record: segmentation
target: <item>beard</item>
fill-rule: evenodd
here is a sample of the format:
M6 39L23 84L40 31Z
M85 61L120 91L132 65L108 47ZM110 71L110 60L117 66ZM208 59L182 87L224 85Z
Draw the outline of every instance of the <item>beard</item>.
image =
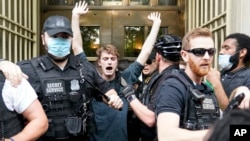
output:
M68 58L70 54L67 55L63 57L58 57L53 55L49 53L48 52L48 56L54 61L59 63L62 62L63 62L68 59Z
M198 65L197 66L193 60L189 59L189 63L191 71L195 74L200 77L202 77L206 75L207 75L207 74L209 71L209 69L201 69ZM210 68L210 65L207 67Z

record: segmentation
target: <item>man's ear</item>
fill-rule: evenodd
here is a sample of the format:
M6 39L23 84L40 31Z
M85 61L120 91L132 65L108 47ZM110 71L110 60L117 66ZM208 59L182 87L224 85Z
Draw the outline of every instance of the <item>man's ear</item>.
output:
M182 50L181 51L180 53L182 58L185 63L189 62L188 61L188 57L189 57L186 51Z
M45 45L45 35L43 33L41 36L42 44Z
M161 55L158 53L156 53L156 57L155 58L156 62L160 62L161 58Z
M244 58L245 57L247 53L247 49L245 48L244 48L240 50L239 58L240 56L240 58Z

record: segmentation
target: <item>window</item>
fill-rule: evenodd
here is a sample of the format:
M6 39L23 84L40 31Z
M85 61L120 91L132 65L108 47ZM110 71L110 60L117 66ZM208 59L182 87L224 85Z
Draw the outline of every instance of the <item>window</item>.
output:
M149 5L149 1L151 0L130 0L130 5Z
M100 45L100 27L98 26L81 26L80 28L82 36L83 44L83 48L87 56L90 57L96 56L96 49L98 49Z
M103 6L117 5L121 5L120 6L122 5L122 0L103 0Z
M144 40L144 27L142 26L126 26L124 30L125 34L124 41L125 39L124 44L125 42L124 49L124 56L129 57L137 57L139 54L143 44Z
M158 0L158 5L161 6L176 6L177 4L177 0Z

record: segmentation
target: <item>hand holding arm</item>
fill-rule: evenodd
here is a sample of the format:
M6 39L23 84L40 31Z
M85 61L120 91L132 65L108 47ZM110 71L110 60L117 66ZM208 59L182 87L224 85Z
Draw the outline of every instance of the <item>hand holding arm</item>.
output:
M127 100L129 102L130 102L134 99L130 99L132 95L133 96L135 97L135 91L132 85L127 85L123 90L122 92L124 96Z
M104 100L105 101L110 105L108 106L110 106L116 109L121 109L123 105L123 101L121 99L118 95L116 91L113 89L110 90L104 94L109 97L109 101L106 101L105 97Z
M0 64L0 69L3 73L7 80L8 79L11 83L11 85L15 87L19 84L20 84L20 83L22 79L23 78L27 79L28 77L27 75L22 72L19 66L9 61L1 61Z

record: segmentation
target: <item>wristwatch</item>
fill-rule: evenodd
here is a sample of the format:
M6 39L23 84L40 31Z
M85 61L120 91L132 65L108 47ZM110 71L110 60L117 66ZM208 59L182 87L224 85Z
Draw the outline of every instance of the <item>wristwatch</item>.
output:
M132 100L136 99L136 96L135 95L131 95L127 97L127 100L129 104Z

